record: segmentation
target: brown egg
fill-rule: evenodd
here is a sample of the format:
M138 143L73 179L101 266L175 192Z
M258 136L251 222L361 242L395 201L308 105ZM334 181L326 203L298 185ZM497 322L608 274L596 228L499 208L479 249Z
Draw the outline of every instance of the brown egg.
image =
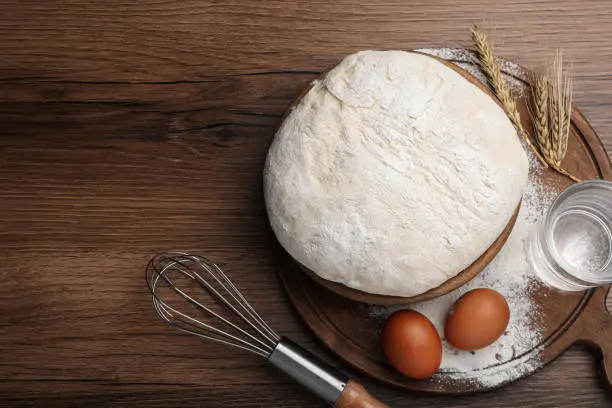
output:
M507 301L502 295L492 289L480 288L468 292L457 301L448 313L445 326L445 336L447 341L457 349L474 351L485 347L496 341L503 333L509 323L510 313Z
M392 365L403 374L414 379L426 379L432 376L439 368L442 356L442 345L440 337L434 325L423 315L414 311L404 310L393 313L388 319L385 325L382 339L384 352Z

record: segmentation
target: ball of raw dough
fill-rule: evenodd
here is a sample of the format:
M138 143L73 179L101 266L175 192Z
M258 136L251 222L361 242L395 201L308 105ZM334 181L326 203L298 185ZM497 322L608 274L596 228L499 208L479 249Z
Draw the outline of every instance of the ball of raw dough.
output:
M271 225L279 241L292 257L321 277L366 292L384 295L413 296L438 286L473 263L502 232L520 201L527 180L528 162L517 133L503 111L491 97L444 64L426 55L399 51L363 51L347 57L321 80L314 81L310 89L281 125L269 150L264 172L264 190L267 210Z

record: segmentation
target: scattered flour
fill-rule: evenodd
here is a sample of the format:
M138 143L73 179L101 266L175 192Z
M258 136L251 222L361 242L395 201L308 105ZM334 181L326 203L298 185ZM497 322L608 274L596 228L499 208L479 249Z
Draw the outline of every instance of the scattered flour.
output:
M470 50L457 48L441 48L437 49L417 49L417 51L453 62L456 65L486 84L486 78L478 66L478 59L476 53ZM505 78L516 97L522 97L526 90L526 80L528 76L528 71L519 65L509 61L501 59L496 59L499 63Z
M467 284L444 296L433 300L413 305L409 307L426 315L433 323L441 334L445 333L443 327L447 312L460 296L472 289L483 287L495 289L505 296L509 304L511 315L509 326L501 338L493 344L481 350L473 352L458 351L443 340L443 359L439 373L433 377L433 381L446 382L475 383L486 388L496 386L516 379L533 371L542 364L539 358L539 346L543 337L538 306L531 297L542 285L530 267L527 255L528 239L533 229L543 218L556 193L539 184L538 177L541 168L536 156L524 145L529 158L530 170L529 180L516 223L505 245L496 257L483 272ZM467 50L442 49L440 50L419 50L454 61L465 59ZM401 307L369 306L372 317L383 319ZM519 72L520 68L512 68L513 72Z
M475 54L471 51L466 49L460 48L424 48L414 50L420 52L430 55L447 60L454 63L454 62L464 60L470 56Z

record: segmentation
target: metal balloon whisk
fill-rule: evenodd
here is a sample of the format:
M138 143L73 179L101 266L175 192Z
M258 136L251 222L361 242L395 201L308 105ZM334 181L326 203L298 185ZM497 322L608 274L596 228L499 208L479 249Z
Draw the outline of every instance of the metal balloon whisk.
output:
M170 325L182 331L249 351L265 358L269 357L280 340L279 336L268 326L219 267L207 259L197 256L179 253L168 253L157 256L150 261L147 270L147 280L153 296L154 305L158 315ZM187 284L190 279L197 289L201 289L215 300L225 306L250 328L251 332L243 329L198 299L203 293L190 294L176 285L180 283ZM172 306L168 297L161 296L163 290L169 288L192 305L197 307L220 325L226 327L224 331L202 320L186 314L178 309L181 305ZM162 289L161 285L167 285L167 288ZM181 300L174 296L174 300Z
M276 367L290 376L311 391L336 407L385 407L356 382L325 363L288 339L279 337L258 314L219 266L204 257L177 252L170 252L157 255L148 263L146 270L146 280L153 297L153 301L156 312L166 323L181 331L251 352L264 358Z

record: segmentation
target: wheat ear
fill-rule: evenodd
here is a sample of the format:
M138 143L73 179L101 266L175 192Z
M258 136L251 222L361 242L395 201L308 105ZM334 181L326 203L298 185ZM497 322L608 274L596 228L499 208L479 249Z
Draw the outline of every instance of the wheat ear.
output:
M488 40L486 33L475 24L472 29L472 38L476 47L479 57L479 62L481 69L485 75L492 89L499 100L507 115L514 125L516 129L524 139L529 147L535 154L544 166L548 167L547 162L534 145L530 139L522 126L520 114L518 110L516 102L512 95L509 87L501 72L501 69L495 60L491 45Z
M549 149L543 149L544 155L554 169L575 181L580 181L579 179L568 172L562 166L562 162L565 157L567 150L571 120L572 102L572 81L570 76L563 68L563 61L562 52L558 51L552 67L551 79L548 82L548 103L549 109L550 135L549 134L550 145Z
M570 76L562 69L562 55L558 53L551 69L550 78L547 74L541 73L535 74L531 81L531 101L530 112L539 149L548 163L553 169L575 181L581 181L562 167L562 162L566 154L568 141L571 118L572 82Z
M530 112L536 137L536 140L543 155L546 158L545 152L551 150L549 123L549 109L548 105L549 97L549 81L547 76L542 74L536 74L532 79L531 85L532 101L532 105L530 108Z

